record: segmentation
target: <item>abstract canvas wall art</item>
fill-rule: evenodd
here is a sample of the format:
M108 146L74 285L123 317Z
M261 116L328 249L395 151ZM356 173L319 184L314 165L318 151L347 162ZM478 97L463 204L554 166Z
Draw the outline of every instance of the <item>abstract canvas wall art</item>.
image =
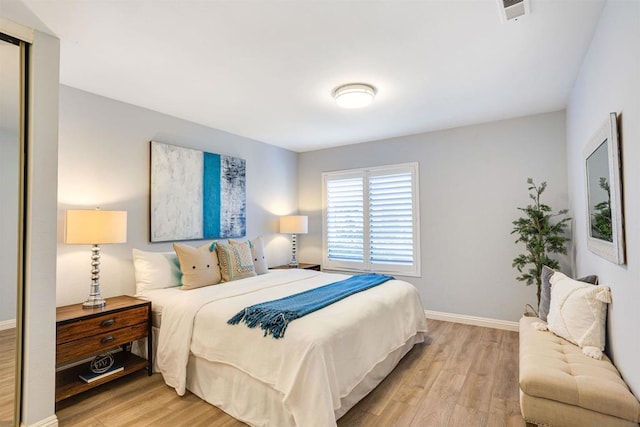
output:
M151 141L150 242L220 238L241 237L246 234L246 163L243 159Z

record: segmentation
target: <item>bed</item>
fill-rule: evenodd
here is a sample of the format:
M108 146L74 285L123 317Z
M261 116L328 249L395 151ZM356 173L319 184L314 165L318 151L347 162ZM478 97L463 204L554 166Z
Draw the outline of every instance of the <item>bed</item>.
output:
M175 287L142 291L139 295L152 301L155 336L157 340L156 370L162 373L166 383L182 395L188 390L236 418L253 426L335 426L338 419L381 382L414 345L423 341L427 329L424 312L417 290L405 281L393 280L351 296L290 323L283 338L275 339L258 328L252 329L243 324L229 325L227 321L247 306L272 300L345 279L345 275L293 269L289 270L272 270L267 274L187 291Z

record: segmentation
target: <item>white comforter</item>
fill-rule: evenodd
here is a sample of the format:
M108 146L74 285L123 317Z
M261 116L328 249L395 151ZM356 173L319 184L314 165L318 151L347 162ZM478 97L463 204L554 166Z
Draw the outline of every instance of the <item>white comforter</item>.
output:
M344 279L348 276L305 270L277 270L261 276L188 291L177 291L173 304L164 306L158 344L158 364L167 384L175 388L179 395L185 394L186 375L189 352L207 360L231 365L282 393L284 405L290 409L297 425L306 426L335 426L334 411L340 407L340 398L348 395L372 368L413 336L426 330L426 320L417 290L406 282L393 280L345 299L290 323L284 337L276 340L270 336L264 337L261 328L250 329L244 323L229 326L226 321L247 306L283 297Z

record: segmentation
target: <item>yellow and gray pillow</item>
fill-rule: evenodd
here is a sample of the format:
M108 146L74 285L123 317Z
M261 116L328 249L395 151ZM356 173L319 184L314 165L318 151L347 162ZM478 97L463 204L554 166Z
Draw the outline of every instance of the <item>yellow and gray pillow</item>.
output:
M244 278L256 276L256 273L250 247L248 242L225 243L217 242L216 247L223 282L233 281Z
M259 275L264 274L268 272L268 265L265 254L264 249L264 245L262 237L258 237L247 241L248 242L253 260L255 272ZM229 244L240 244L245 243L229 239Z

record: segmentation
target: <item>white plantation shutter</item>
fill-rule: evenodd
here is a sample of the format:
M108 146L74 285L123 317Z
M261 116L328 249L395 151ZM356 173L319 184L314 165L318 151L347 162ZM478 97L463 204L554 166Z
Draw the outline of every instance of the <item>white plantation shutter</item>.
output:
M369 259L372 264L389 264L411 266L414 260L413 247L413 206L412 173L405 172L396 174L373 176L369 178L369 212L370 254Z
M364 200L363 193L364 183L362 177L355 177L351 178L335 179L327 182L326 191L326 221L328 258L334 262L363 263L364 257L364 215L363 206Z
M342 269L360 271L372 271L416 276L420 275L419 261L418 190L418 163L407 164L357 170L327 173L323 174L324 198L323 220L324 246L323 267L329 269Z

